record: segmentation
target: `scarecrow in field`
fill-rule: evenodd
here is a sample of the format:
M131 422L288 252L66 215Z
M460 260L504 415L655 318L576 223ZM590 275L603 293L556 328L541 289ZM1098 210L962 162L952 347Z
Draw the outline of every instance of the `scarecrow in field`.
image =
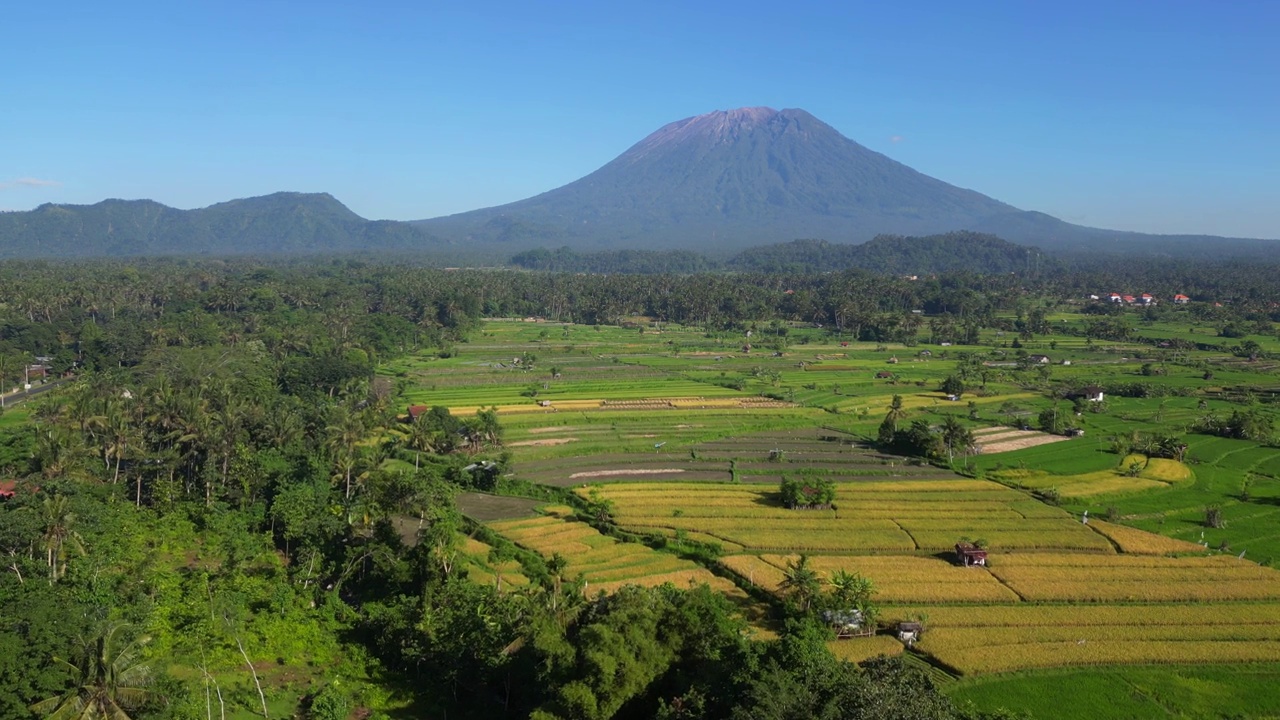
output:
M1082 520L1082 524L1087 525L1088 523L1088 511L1087 509L1083 511Z

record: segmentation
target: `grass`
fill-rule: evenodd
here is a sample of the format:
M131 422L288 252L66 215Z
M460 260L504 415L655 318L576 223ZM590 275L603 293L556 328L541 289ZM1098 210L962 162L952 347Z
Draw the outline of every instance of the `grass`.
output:
M1272 717L1280 714L1280 667L1273 665L1189 665L1178 667L1123 667L1119 668L1022 672L961 681L945 689L953 700L983 708L1003 708L1041 718L1072 716L1107 720L1244 717Z

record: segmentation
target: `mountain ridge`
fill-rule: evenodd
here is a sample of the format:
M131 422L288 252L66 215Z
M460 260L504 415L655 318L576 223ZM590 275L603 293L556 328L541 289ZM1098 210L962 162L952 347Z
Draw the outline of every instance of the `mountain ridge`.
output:
M1037 211L1022 210L972 190L944 183L857 143L804 110L756 107L715 111L665 124L589 175L558 188L512 203L413 222L455 242L500 244L514 249L562 245L584 250L633 248L668 249L695 248L726 253L746 247L808 237L839 243L860 243L882 234L917 236L964 230L990 234L1053 251L1108 250L1113 242L1169 244L1176 247L1134 247L1140 251L1197 251L1197 245L1220 238L1204 235L1154 235L1074 225ZM1265 240L1221 238L1246 252L1258 252Z
M399 221L366 221L328 193L279 192L268 195L230 200L191 210L176 209L151 200L108 199L87 205L45 203L30 211L0 213L0 257L58 256L72 257L215 254L277 254L379 250L419 251L448 246L421 228Z
M1276 241L1196 235L1158 235L1076 226L1041 212L1024 210L929 176L855 142L804 110L753 107L710 112L665 124L592 173L560 187L512 203L420 221L366 221L328 193L283 192L232 200L183 211L149 200L107 199L91 205L44 204L30 211L0 212L0 257L76 257L196 254L289 254L347 252L415 252L492 259L535 248L566 247L585 252L612 250L692 250L712 258L726 258L747 248L815 237L837 245L862 243L881 235L924 237L962 231L989 235L1052 252L1125 253L1212 258L1224 255L1269 256L1278 248Z

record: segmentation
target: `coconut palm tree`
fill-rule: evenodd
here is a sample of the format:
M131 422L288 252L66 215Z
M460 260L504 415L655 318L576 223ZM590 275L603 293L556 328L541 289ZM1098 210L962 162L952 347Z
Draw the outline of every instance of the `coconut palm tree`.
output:
M73 528L76 516L70 509L67 497L59 494L46 498L42 501L40 512L43 531L41 542L46 551L47 563L50 570L50 582L52 583L65 574L66 568L65 560L69 549L74 550L80 554L85 553L82 539Z
M126 711L140 707L159 697L149 688L151 677L149 669L140 659L141 649L149 638L143 637L127 640L128 624L117 622L110 624L95 638L85 645L78 665L54 657L54 662L64 666L74 679L74 686L64 693L44 700L31 706L32 711L50 720L129 720L130 716Z
M794 599L801 611L807 612L815 598L819 595L821 584L821 579L817 572L809 565L809 559L807 555L801 555L798 561L788 561L783 580L778 587Z

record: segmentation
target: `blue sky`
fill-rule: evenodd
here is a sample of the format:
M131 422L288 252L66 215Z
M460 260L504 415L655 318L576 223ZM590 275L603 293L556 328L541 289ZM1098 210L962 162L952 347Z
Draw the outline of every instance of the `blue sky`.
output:
M664 123L713 110L756 105L805 108L847 136L928 174L1015 205L1088 225L1155 232L1190 232L1280 238L1280 4L1270 0L1103 2L858 3L760 2L277 2L72 2L7 4L0 11L0 34L7 59L0 74L0 209L27 209L44 202L91 203L108 197L151 198L183 209L278 190L328 191L366 218L417 219L509 202L562 185L594 170Z

